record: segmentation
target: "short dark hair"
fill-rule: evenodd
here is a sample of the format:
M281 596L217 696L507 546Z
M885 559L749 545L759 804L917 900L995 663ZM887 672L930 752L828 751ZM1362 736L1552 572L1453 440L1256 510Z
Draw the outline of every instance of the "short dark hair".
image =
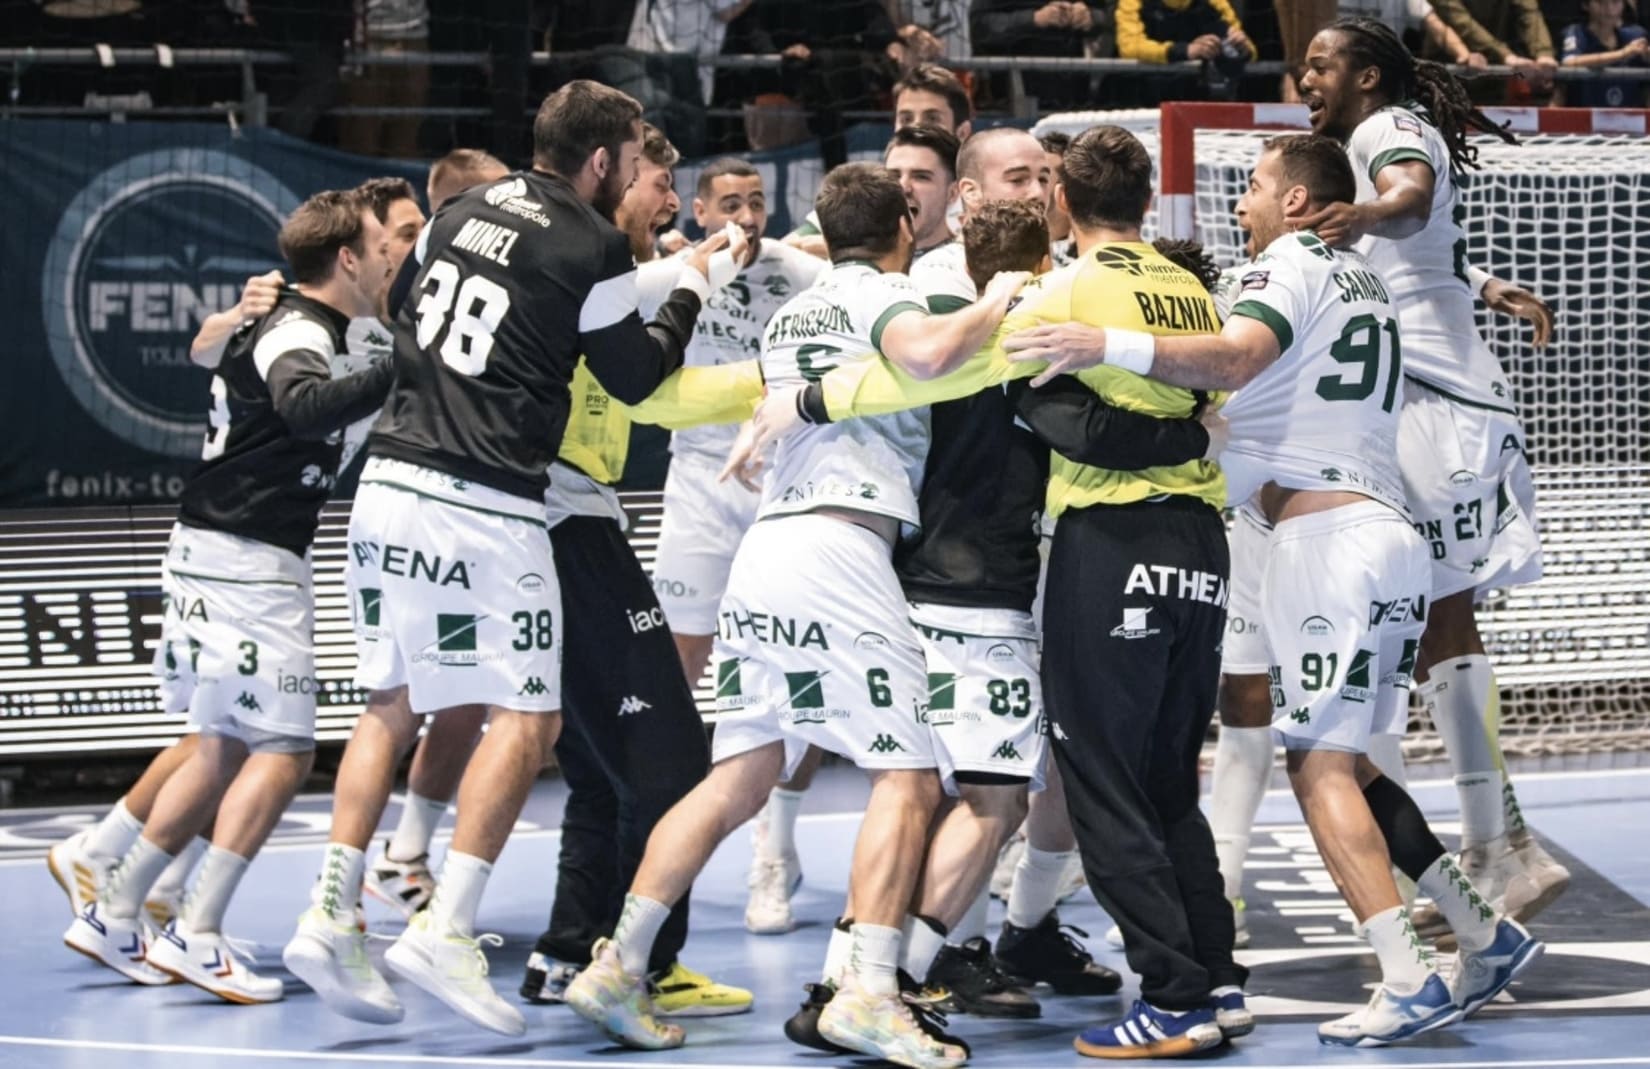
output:
M922 63L911 70L894 87L892 96L896 104L900 94L907 90L925 91L944 97L952 111L955 122L959 125L973 116L972 104L968 90L953 71L933 63Z
M620 91L590 80L580 79L569 82L546 97L536 115L533 126L534 164L566 177L576 174L595 151L604 147L616 156L620 145L637 137L642 114L642 107L635 99Z
M881 257L897 247L901 219L909 219L909 210L905 195L897 180L879 163L848 163L835 168L825 176L815 201L815 208L832 262L858 257Z
M372 209L357 190L328 190L313 195L296 209L281 227L277 240L279 249L300 284L323 284L331 278L339 249L348 245L359 255L363 253L363 215Z
M1337 202L1352 203L1357 199L1356 180L1349 160L1343 147L1339 142L1324 136L1299 134L1273 137L1263 143L1263 153L1277 153L1285 182L1289 186L1300 185L1306 188L1313 203L1322 206Z
M416 191L406 179L397 177L379 177L366 180L354 190L362 199L380 223L386 223L389 206L396 201L406 199L416 203L418 199Z
M655 165L666 169L675 168L681 157L679 152L662 130L644 121L642 125L642 156Z
M1002 271L1036 271L1050 252L1050 239L1045 212L1041 203L1016 200L997 200L984 203L964 221L962 231L967 270L976 287L982 289L993 276Z
M1089 128L1073 139L1062 159L1058 174L1064 186L1069 213L1076 224L1086 228L1108 225L1136 228L1141 224L1152 194L1152 161L1142 143L1129 131L1115 125L1102 125Z
M884 161L892 148L905 146L928 149L937 155L954 182L957 175L957 157L960 147L960 142L953 133L941 127L925 124L917 124L896 129L883 154Z
M1045 152L1063 157L1072 142L1071 136L1061 131L1051 131L1037 137Z
M713 185L715 178L727 176L742 178L761 177L757 169L746 160L736 157L723 157L714 160L700 171L696 186L696 194L700 198L708 201L714 192Z

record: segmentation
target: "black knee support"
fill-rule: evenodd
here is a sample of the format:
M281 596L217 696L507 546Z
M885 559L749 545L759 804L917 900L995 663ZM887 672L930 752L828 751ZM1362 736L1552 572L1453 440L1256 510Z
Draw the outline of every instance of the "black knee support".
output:
M1362 792L1386 841L1393 864L1412 880L1418 880L1445 852L1444 846L1431 830L1423 814L1412 798L1402 787L1383 775L1372 781Z

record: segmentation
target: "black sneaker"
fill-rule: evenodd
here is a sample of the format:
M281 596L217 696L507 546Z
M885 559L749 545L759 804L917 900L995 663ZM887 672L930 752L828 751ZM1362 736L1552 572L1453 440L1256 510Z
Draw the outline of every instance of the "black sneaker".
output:
M808 984L804 987L807 997L797 1012L786 1021L783 1027L784 1035L793 1042L808 1048L834 1054L851 1054L856 1053L834 1043L822 1035L819 1030L819 1020L822 1010L831 1000L835 993L834 984L822 982Z
M1032 983L1047 983L1060 995L1111 995L1121 990L1122 979L1118 973L1094 962L1093 957L1071 933L1087 938L1088 933L1073 926L1061 926L1056 912L1052 911L1033 928L1020 928L1004 921L994 953L1007 971Z
M1040 1017L1041 1009L1035 998L1014 986L993 959L989 945L983 937L975 937L960 946L946 945L940 952L930 970L927 986L948 988L950 998L941 1004L947 1011L985 1017L1026 1019Z
M943 1044L954 1045L963 1049L967 1058L972 1056L970 1045L965 1041L944 1031L948 1021L943 1007L951 993L943 988L927 987L917 984L904 969L897 969L896 976L902 998L910 1009L917 1024L928 1036Z
M519 993L523 1002L534 1004L563 1004L565 989L582 969L578 966L556 960L534 950L528 959Z

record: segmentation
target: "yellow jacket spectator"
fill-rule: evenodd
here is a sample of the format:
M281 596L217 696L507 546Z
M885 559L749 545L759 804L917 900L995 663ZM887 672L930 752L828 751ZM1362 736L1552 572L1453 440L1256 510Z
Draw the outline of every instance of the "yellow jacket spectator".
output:
M1258 54L1228 0L1118 0L1115 18L1118 57L1153 63L1181 62L1187 60L1214 60L1221 57L1223 46L1227 48L1227 59L1254 60Z

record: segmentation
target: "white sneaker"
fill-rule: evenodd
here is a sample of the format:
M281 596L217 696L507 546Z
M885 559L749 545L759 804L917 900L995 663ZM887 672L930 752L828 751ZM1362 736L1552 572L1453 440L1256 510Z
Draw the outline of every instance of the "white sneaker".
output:
M118 972L134 982L148 986L163 986L175 982L173 978L149 965L145 960L148 947L142 917L118 918L105 915L103 903L93 899L64 934L63 939L69 947Z
M161 933L181 915L184 895L181 890L173 894L160 894L146 899L144 905L144 914L155 934Z
M162 972L207 991L229 1002L240 1004L258 1004L279 1001L284 997L284 985L279 979L255 975L228 938L219 933L189 931L174 921L148 946L147 962Z
M427 906L433 897L436 881L429 867L427 853L404 863L388 857L388 841L385 847L364 874L363 887L364 891L398 912L406 919Z
M312 907L300 917L297 931L283 950L282 959L289 971L316 992L326 1006L334 1012L349 1018L375 1024L392 1024L403 1020L404 1010L387 982L369 960L363 929L352 921L335 918L323 907Z
M799 860L794 854L783 858L768 858L758 855L753 857L748 877L749 895L745 912L745 927L754 934L784 934L797 927L790 901L803 880Z
M1502 992L1511 982L1542 957L1544 946L1516 922L1503 917L1497 922L1494 938L1488 946L1478 951L1460 950L1448 984L1451 997L1465 1016L1470 1016Z
M651 1000L645 977L625 972L616 944L605 938L597 941L592 950L592 961L566 988L564 1000L578 1015L598 1027L613 1040L627 1047L646 1050L672 1049L682 1046L686 1036L680 1026L661 1020Z
M1026 839L1023 832L1016 831L1001 848L991 876L989 893L992 897L1006 902L1011 892L1015 871L1026 847Z
M1550 855L1525 828L1509 835L1509 843L1518 861L1519 870L1509 880L1504 900L1504 912L1518 922L1526 922L1550 905L1567 889L1571 878L1569 870Z
M471 939L454 931L436 932L428 910L414 914L406 929L385 954L386 964L393 972L435 996L462 1017L483 1028L511 1037L525 1035L526 1023L522 1014L497 994L488 980L488 961L480 945L501 946L503 939L490 934Z
M1384 1046L1453 1023L1462 1017L1462 1008L1455 1003L1447 986L1437 973L1432 973L1418 991L1410 995L1399 995L1382 983L1368 1004L1358 1011L1320 1025L1318 1031L1320 1043L1327 1045L1362 1047Z
M119 861L94 857L85 848L91 829L84 829L49 848L46 861L51 874L68 897L73 915L77 917L93 902Z

